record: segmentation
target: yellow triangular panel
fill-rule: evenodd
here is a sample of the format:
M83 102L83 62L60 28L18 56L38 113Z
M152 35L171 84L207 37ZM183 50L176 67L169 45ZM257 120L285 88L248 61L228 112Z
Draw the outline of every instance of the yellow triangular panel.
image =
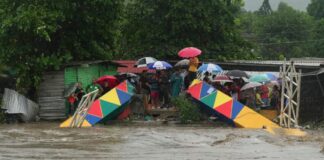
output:
M197 79L194 79L189 87L190 87L197 84L203 82Z
M60 124L60 128L65 128L70 127L70 125L72 121L72 117L69 117L69 118ZM92 127L92 125L86 120L84 120L81 127Z
M119 106L121 105L120 102L116 89L117 88L115 88L111 90L100 98L100 100L106 101L117 105Z
M217 92L217 95L214 103L214 107L213 107L214 109L227 102L231 100L231 99L232 98L227 95L221 92Z
M84 120L82 124L82 127L92 127L92 125L86 120Z
M71 121L72 121L72 117L69 117L69 118L60 124L60 128L63 128L70 127Z

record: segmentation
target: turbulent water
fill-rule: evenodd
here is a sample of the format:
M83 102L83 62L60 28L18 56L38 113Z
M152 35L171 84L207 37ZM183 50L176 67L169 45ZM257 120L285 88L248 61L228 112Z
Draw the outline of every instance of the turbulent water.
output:
M202 127L166 125L162 126L134 125L129 126L121 125L99 126L91 128L75 129L62 129L58 128L59 123L37 123L35 124L13 125L4 125L0 126L0 159L88 159L93 159L97 160L102 159L164 159L210 159L214 160L219 159L290 159L310 160L324 159L323 149L324 141L323 131L309 131L308 136L302 138L279 136L272 135L262 130L251 130L222 127Z

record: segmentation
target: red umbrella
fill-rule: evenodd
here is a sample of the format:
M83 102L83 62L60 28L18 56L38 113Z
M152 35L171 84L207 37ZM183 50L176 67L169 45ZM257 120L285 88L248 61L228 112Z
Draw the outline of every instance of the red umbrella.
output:
M230 79L227 75L221 74L220 75L216 75L214 79L212 80L215 82L232 82L234 81Z
M189 47L185 48L179 51L178 54L180 57L184 58L188 58L195 57L201 54L202 51L200 49L193 47Z
M111 87L111 88L116 86L118 83L118 82L117 78L113 76L112 76L107 75L103 76L97 79L96 82L97 83L101 85L105 84L104 83L104 82L108 82L109 87Z

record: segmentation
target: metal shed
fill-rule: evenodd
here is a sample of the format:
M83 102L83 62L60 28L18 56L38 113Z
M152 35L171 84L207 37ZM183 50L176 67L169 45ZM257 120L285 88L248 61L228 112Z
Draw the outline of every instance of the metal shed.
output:
M51 71L45 72L43 76L43 80L38 90L38 102L40 106L40 118L44 120L58 120L66 118L66 100L64 97L64 91L71 83L80 82L82 83L84 88L92 82L92 78L97 78L104 75L115 75L117 72L117 67L121 65L110 61L104 60L98 60L96 61L92 61L74 62L67 64L63 65L59 71Z

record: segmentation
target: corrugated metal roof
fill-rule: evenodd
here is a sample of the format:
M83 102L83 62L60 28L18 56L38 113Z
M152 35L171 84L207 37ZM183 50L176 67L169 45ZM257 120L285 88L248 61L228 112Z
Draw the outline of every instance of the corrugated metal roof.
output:
M266 64L277 65L281 65L285 62L283 61L267 60L232 60L227 62L239 63L256 64ZM293 59L293 61L295 65L306 66L321 66L319 65L324 64L324 60L320 59L315 60L309 59ZM287 63L289 63L288 61Z

